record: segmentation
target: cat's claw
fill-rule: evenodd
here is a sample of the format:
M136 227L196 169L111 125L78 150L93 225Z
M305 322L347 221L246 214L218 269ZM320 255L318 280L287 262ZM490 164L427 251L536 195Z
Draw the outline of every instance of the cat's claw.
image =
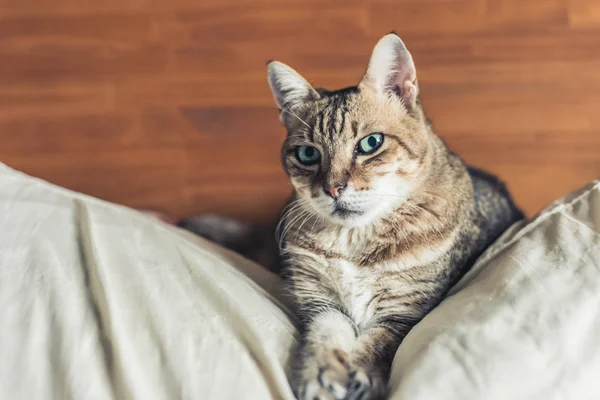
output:
M300 386L298 397L299 400L377 400L382 398L384 391L384 387L383 380L375 378L375 376L368 374L365 369L348 362L346 357L339 351L334 351L334 356L326 359L326 363L313 372L314 376L306 379Z

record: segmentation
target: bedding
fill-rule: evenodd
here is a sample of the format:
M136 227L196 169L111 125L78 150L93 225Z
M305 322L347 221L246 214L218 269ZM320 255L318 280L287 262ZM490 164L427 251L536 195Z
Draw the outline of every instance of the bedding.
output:
M3 166L0 170L0 395L2 399L294 399L287 381L289 358L297 342L297 331L278 277L239 256L144 214L51 185ZM597 399L600 386L596 378L600 373L600 183L595 182L552 205L528 223L515 226L484 254L473 269L453 289L449 297L413 329L398 350L392 370L390 398L395 400L466 399Z

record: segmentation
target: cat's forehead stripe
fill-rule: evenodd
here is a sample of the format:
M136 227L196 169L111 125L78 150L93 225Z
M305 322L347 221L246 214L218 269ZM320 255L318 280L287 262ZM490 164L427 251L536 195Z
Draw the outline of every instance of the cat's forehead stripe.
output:
M351 125L352 131L354 136L352 137L356 138L358 136L359 130L358 122L357 120L353 120L351 123Z
M333 138L341 133L341 127L343 126L344 112L344 105L347 99L344 95L340 95L332 98L330 105L330 115L329 119L328 132L330 136L333 142Z
M346 128L347 122L347 116L351 111L352 94L356 93L356 90L345 89L338 92L328 92L324 94L325 98L325 102L318 105L318 109L313 126L313 141L316 134L322 141L326 141L330 144L334 144L339 138ZM358 133L357 129L358 125L354 121L351 126L355 129L354 133L355 137Z

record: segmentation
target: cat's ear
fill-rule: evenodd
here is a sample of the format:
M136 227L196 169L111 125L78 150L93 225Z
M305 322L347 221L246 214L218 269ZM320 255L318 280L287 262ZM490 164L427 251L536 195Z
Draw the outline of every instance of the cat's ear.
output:
M414 107L418 93L418 86L416 76L416 69L411 55L402 41L395 33L390 33L379 40L372 53L366 73L360 85L367 85L373 88L380 93L392 93L398 96L402 101L405 107L410 110Z
M313 88L301 75L285 64L275 61L270 61L267 65L268 79L276 104L283 114L285 109L292 109L306 101L316 100L320 97Z

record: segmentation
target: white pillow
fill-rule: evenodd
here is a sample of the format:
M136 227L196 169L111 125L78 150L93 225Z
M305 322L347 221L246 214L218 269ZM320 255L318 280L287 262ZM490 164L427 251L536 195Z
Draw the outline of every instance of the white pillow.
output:
M281 286L279 278L241 257L131 210L59 188L0 166L0 378L0 399L20 400L51 399L63 400L110 399L237 399L293 399L286 375L290 349L296 342L296 329L278 302L266 292Z
M483 255L474 268L453 289L450 296L414 328L399 348L394 363L391 382L393 400L503 400L600 399L600 182L595 182L555 203L526 225L514 227Z

